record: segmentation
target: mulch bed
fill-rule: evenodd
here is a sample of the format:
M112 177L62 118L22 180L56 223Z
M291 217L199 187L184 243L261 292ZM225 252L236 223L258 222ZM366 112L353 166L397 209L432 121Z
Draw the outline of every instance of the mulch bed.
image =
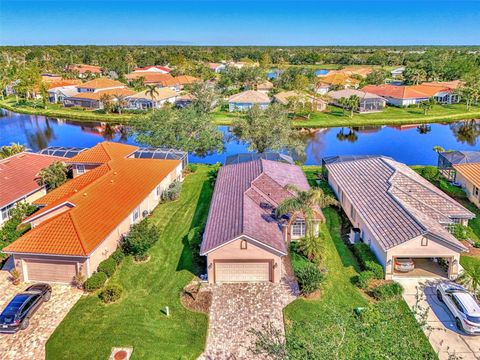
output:
M197 283L190 283L185 287L180 299L182 304L188 309L192 311L204 313L208 314L212 301L212 296L211 291L207 289L202 287L198 287Z

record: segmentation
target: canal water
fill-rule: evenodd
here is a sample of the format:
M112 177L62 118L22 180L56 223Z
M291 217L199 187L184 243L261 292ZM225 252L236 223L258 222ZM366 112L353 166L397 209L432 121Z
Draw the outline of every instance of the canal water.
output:
M305 137L306 157L305 165L320 164L322 157L333 155L355 155L378 154L386 155L409 165L432 165L436 163L436 155L432 147L439 145L446 149L471 150L480 150L480 119L446 124L441 124L394 126L315 129ZM4 111L0 112L0 145L6 145L13 142L25 144L34 151L50 146L90 147L105 140L136 144L135 140L122 127L102 124L20 114ZM224 162L226 156L248 151L248 146L235 138L227 126L218 127L225 135L225 148L223 152L201 157L190 154L189 161L207 163Z

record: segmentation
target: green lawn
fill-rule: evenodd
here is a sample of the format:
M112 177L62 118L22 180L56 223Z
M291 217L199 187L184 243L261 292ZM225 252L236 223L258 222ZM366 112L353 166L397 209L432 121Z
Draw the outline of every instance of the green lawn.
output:
M95 295L82 297L70 312L48 341L46 348L48 359L107 359L112 346L134 346L133 359L196 359L204 349L208 321L207 315L188 311L181 304L179 300L180 291L193 277L192 255L189 247L184 245L186 235L190 229L205 222L208 211L212 191L208 176L209 167L200 165L195 173L186 177L179 200L159 205L151 215L151 220L161 228L159 240L150 251L151 260L143 264L135 264L130 257L126 258L111 281L120 283L126 290L119 303L104 305ZM167 304L171 310L171 316L167 317L162 311Z

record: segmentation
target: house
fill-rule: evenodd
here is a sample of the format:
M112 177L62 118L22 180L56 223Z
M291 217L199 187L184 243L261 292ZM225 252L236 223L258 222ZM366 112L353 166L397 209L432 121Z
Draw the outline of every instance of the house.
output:
M234 155L230 155L226 157L225 164L226 165L243 163L261 159L286 163L294 166L294 162L293 158L287 155L275 152L265 152L263 153L239 153Z
M252 161L223 166L219 170L201 247L200 254L207 257L208 282L213 283L246 282L279 282L285 271L283 260L288 253L287 244L290 240L304 237L306 228L304 219L285 216L280 218L275 217L275 208L283 201L294 196L284 187L289 184L295 185L304 191L310 189L307 180L301 168L297 166L269 160L260 159ZM314 230L318 232L318 223L324 219L320 209L315 208Z
M134 109L144 109L161 108L167 103L174 104L178 96L177 92L168 88L158 88L155 94L150 94L148 90L142 91L128 97L127 99L128 103L128 107Z
M329 90L330 92L331 85L320 81L318 82L316 82L314 92L320 95L324 95L328 93Z
M383 84L381 85L368 85L361 89L366 92L372 93L385 98L388 104L396 106L404 106L415 105L434 97L437 103L446 104L458 103L460 101L460 97L450 88L441 86L423 85L403 86L397 86L389 84Z
M229 112L236 111L244 111L249 109L255 105L258 105L260 108L265 109L269 106L271 100L266 93L253 90L249 90L233 95L228 98L229 108Z
M402 78L403 74L404 70L405 72L405 67L402 66L394 69L389 73L391 73L391 77L395 79Z
M385 99L377 95L359 90L351 89L343 89L345 90L332 91L327 94L332 100L332 102L335 106L344 107L340 100L343 98L347 99L353 96L359 97L359 107L355 110L361 114L363 113L380 112L384 110L386 103Z
M28 152L23 152L0 160L0 226L10 218L12 210L18 202L24 202L31 203L46 194L46 187L38 184L36 180L40 171L54 162L65 161L60 157L39 154Z
M225 70L226 69L226 65L222 63L208 63L207 66L208 68L216 73L219 73Z
M320 77L322 84L326 84L330 87L334 86L348 88L357 88L360 83L358 79L353 78L345 73L331 71L325 76Z
M255 90L267 94L273 89L274 85L270 81L266 80L265 81L258 83L255 86Z
M164 82L173 79L172 75L168 73L152 72L135 72L128 74L125 77L129 82L133 82L141 78L143 78L143 83L146 85L155 85L159 86Z
M291 100L297 99L303 103L307 102L312 103L314 111L325 111L327 107L327 102L319 98L313 96L307 93L298 91L284 91L274 95L274 100L275 102L285 106L288 105Z
M15 267L21 274L23 281L39 281L65 283L70 283L76 275L80 274L87 278L95 272L100 262L109 257L117 248L121 240L128 232L131 226L139 222L153 210L159 202L161 194L173 181L181 180L181 160L171 160L127 158L122 156L116 156L111 160L106 162L92 170L71 180L35 202L41 209L23 221L31 225L32 229L2 250L12 256ZM99 152L100 159L95 159L96 150L89 149L82 153L90 152L93 161L99 162L104 161L103 153Z
M74 96L78 91L76 87L81 84L81 80L60 79L62 80L55 81L48 83L48 99L50 103L61 103L67 97Z
M438 153L438 161L437 166L439 171L447 180L455 182L456 180L456 170L453 166L461 164L480 163L480 151L443 151Z
M121 89L126 88L125 84L117 80L113 80L103 77L94 79L81 84L77 86L78 93L91 92L95 92L114 89Z
M40 75L41 77L41 81L48 84L54 82L55 82L63 80L63 77L60 75L49 73L44 73Z
M195 99L193 95L189 94L185 94L181 95L176 96L175 105L178 108L184 108L192 103L194 100Z
M78 73L78 77L81 78L85 78L90 74L100 75L101 74L103 69L101 67L92 65L81 64L78 64L74 65L70 65L67 67L67 71L72 71Z
M64 106L68 107L71 106L80 106L85 108L94 109L104 109L104 103L103 99L107 98L113 103L117 102L118 97L126 98L127 97L135 94L135 91L125 88L114 88L112 89L99 90L94 92L85 92L77 93L73 96L65 97L63 100Z
M183 90L185 86L194 84L201 81L197 78L192 76L185 75L181 75L179 76L173 77L170 79L165 79L164 81L160 82L159 87L166 87L179 92L179 91Z
M406 276L431 276L431 272L439 273L451 279L456 278L459 274L460 253L467 250L451 233L456 223L466 225L475 215L420 176L409 167L390 158L382 156L367 156L349 157L335 156L322 159L327 173L328 182L339 200L353 227L353 241L360 241L368 245L384 269L386 279L391 279L395 276L403 276L394 270L396 258L413 258L416 269L413 274L407 273ZM446 263L449 272L444 273L437 262Z
M450 81L441 81L427 82L423 82L422 85L427 86L433 86L451 89L452 90L456 90L460 88L465 85L465 82L461 80L454 80Z
M137 68L135 68L134 72L137 73L151 72L163 74L167 74L171 72L172 70L169 68L165 66L160 66L154 65L156 66L149 66Z
M456 177L455 181L461 185L467 195L469 200L479 208L480 208L480 161L475 163L471 163L457 164L453 166L456 171Z

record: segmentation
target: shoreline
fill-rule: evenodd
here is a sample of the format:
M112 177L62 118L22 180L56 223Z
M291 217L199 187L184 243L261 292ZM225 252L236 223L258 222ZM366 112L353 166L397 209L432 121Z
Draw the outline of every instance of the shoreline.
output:
M426 115L415 113L410 113L410 117L388 118L389 114L385 114L387 117L380 117L380 113L373 114L375 117L367 117L372 114L355 114L353 118L333 113L316 113L312 115L312 118L304 120L292 120L292 127L299 129L331 128L336 127L359 127L364 126L409 125L433 123L448 123L465 120L472 120L480 118L480 107L474 107L470 112L463 112L442 114ZM0 108L9 111L21 114L44 116L88 122L102 122L114 124L126 124L139 114L99 114L93 113L87 110L83 111L64 109L50 109L34 108L23 106L16 106L4 100L0 100ZM213 112L214 124L221 126L231 126L238 115L225 112ZM393 111L397 112L403 110L409 110L396 108Z

